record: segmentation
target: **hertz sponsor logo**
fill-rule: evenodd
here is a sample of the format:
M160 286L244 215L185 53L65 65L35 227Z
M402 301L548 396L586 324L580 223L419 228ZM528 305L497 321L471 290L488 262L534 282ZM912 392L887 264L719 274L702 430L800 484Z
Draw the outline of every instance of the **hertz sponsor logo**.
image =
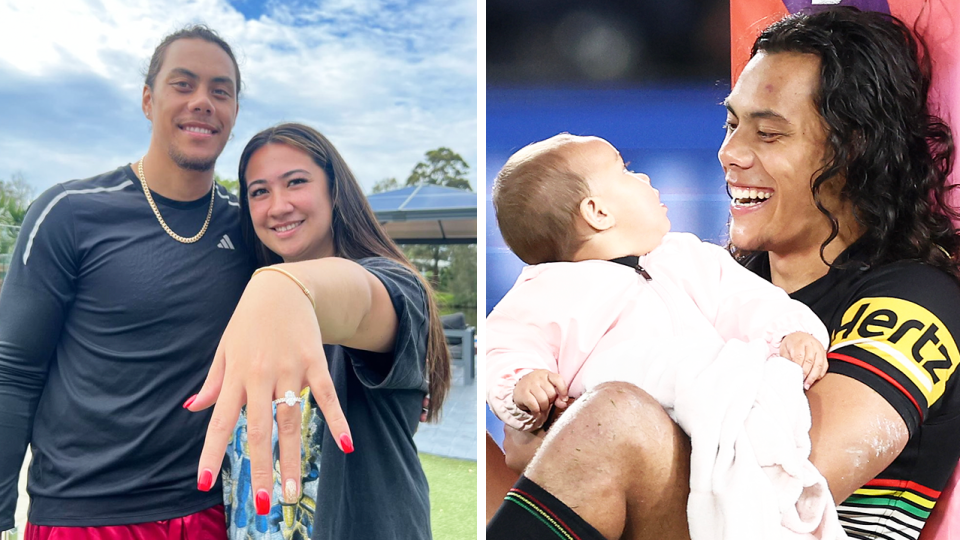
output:
M848 308L841 319L841 325L832 334L830 352L849 346L855 346L883 358L909 378L925 394L928 408L943 394L946 382L960 360L960 352L953 337L939 318L924 308L912 302L894 298L864 298Z

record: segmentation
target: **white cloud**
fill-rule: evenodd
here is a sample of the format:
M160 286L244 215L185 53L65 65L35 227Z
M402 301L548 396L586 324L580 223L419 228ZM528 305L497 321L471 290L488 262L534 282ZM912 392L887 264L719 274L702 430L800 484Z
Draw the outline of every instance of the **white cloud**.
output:
M204 22L219 32L236 50L244 83L240 114L233 136L216 168L222 176L233 177L243 145L256 131L281 121L303 121L330 136L365 187L390 176L403 180L426 151L444 145L460 153L474 168L477 162L476 77L476 3L471 0L412 2L373 0L331 0L316 4L268 1L256 7L264 14L250 21L224 0L102 0L47 2L0 0L0 117L16 118L16 123L0 121L0 179L18 170L39 190L66 179L94 175L138 158L149 142L149 125L139 112L142 73L156 44L164 35L190 22ZM470 179L476 185L476 171Z

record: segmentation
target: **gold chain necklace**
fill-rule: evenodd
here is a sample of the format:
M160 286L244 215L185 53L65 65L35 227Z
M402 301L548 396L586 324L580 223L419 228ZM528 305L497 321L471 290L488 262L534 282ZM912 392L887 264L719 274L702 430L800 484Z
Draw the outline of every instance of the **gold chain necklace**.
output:
M149 204L160 224L167 234L179 242L187 244L194 243L201 239L210 224L214 205L214 201L216 186L214 185L211 191L211 198L207 216L201 229L195 236L188 238L175 234L165 222L154 200L151 195L150 190L146 182L142 166L143 158L138 162L138 176Z

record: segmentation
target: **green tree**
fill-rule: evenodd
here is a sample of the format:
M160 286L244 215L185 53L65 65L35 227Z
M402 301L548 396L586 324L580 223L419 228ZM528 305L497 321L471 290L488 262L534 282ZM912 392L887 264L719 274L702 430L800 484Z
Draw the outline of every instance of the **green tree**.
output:
M429 280L438 293L438 299L442 311L477 307L476 276L476 245L418 244L403 245L405 254ZM472 191L472 188L467 177L470 167L460 155L448 148L443 147L425 152L425 159L416 164L404 185L431 184ZM400 186L394 186L386 189L393 189Z
M215 174L215 181L221 185L225 188L231 193L238 197L239 197L239 179L233 179L223 178L218 175L220 174Z
M473 307L477 306L477 244L464 245L449 245L449 259L450 263L442 277L442 289L453 293L452 305L457 306L468 306Z
M442 147L434 150L426 151L425 160L417 163L406 182L407 186L416 185L421 183L434 184L468 191L472 191L467 175L470 167L460 155L448 148Z
M442 312L459 311L466 311L472 324L476 324L476 320L469 316L470 311L462 308L477 308L477 246L473 244L408 244L401 246L405 254L423 275L427 277L431 284L438 293L437 298Z
M33 197L33 189L25 180L21 173L14 173L8 181L0 180L0 282L6 271L4 257L12 252L18 232L24 220L27 209Z
M5 223L17 226L21 226L28 207L33 197L33 189L25 180L22 174L18 172L11 175L11 179L8 181L0 180L0 213L5 214L6 219Z
M441 267L449 263L449 250L450 246L439 244L406 244L401 247L407 257L430 282L434 289L440 290L441 280Z
M396 189L400 187L400 186L396 178L390 177L379 181L375 183L370 193L379 193Z

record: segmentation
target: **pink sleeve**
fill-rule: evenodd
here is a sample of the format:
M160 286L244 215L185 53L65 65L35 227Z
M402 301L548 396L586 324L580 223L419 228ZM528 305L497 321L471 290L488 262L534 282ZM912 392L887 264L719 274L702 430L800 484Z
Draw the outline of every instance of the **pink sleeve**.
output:
M506 424L516 429L527 431L539 428L546 419L546 415L535 416L518 408L513 400L513 391L521 377L537 369L544 369L554 372L560 372L556 356L559 344L555 342L560 332L550 332L549 327L543 327L533 321L521 322L495 308L486 320L487 348L485 359L487 375L487 400L493 412Z
M536 369L544 369L561 374L570 389L574 380L590 353L622 311L631 287L636 287L636 279L632 270L616 266L610 263L592 261L580 263L558 263L525 269L525 274L536 273L532 279L524 280L524 274L486 319L486 396L491 409L502 421L514 428L528 431L540 427L547 416L536 417L518 408L513 401L513 392L519 379ZM574 391L570 397L578 397Z
M761 338L768 343L771 356L779 354L780 343L786 335L795 332L805 332L814 336L826 349L829 345L829 336L824 324L806 305L789 297L785 291L743 267L723 248L700 240L692 235L683 234L675 247L680 258L676 267L680 283L689 294L725 340L735 338L747 341Z

